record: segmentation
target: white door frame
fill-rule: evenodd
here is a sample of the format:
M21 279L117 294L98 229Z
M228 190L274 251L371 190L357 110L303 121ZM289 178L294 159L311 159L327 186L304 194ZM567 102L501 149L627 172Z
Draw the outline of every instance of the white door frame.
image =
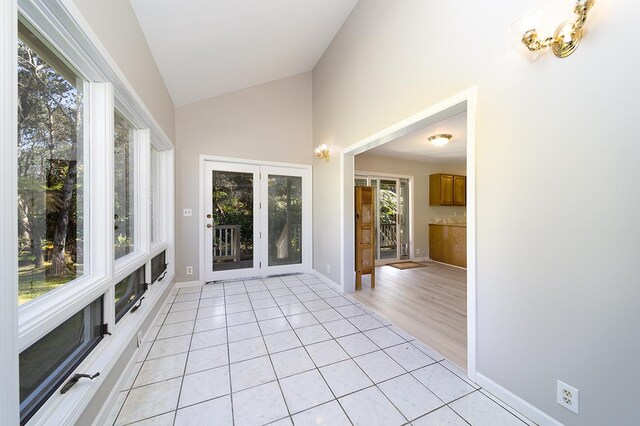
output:
M198 211L199 241L199 282L204 284L205 268L205 235L204 230L207 222L205 216L205 183L206 162L214 162L230 164L295 169L302 171L305 178L303 185L303 207L303 252L302 265L300 265L300 272L309 273L312 269L313 250L312 201L312 166L303 164L265 161L216 156L203 154L199 156L199 207ZM254 254L256 249L262 248L262 244L258 239L254 244ZM261 271L268 271L268 268L263 267ZM277 270L272 270L272 273L278 273ZM288 273L284 269L281 273Z
M477 307L476 284L476 144L477 89L475 86L461 92L356 143L342 149L340 153L341 229L342 240L341 251L341 284L343 292L350 293L355 291L355 274L354 213L353 209L354 201L354 159L356 155L418 130L437 117L445 118L449 112L457 111L457 113L464 111L466 106L467 118L467 313L467 375L472 381L476 382L476 329Z

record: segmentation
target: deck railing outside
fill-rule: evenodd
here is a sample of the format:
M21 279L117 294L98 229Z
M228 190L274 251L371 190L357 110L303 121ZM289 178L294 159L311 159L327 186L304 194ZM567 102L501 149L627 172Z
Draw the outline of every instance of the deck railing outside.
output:
M239 262L241 258L240 239L240 225L218 225L214 227L214 239L213 254L214 262L221 262L230 260L234 262Z

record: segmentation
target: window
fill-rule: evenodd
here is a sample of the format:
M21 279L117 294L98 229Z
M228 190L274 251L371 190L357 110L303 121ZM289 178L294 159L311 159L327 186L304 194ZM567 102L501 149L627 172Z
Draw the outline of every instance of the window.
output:
M102 339L102 296L61 324L25 350L19 355L20 398L21 424L25 424L35 412L53 393L97 344Z
M140 298L147 288L147 285L145 281L145 266L142 266L133 273L115 285L115 304L116 322L118 322Z
M19 254L19 305L30 301L80 277L87 272L84 261L84 249L86 245L84 200L86 195L84 162L85 152L83 132L84 112L83 104L85 83L76 71L36 33L20 21L19 25L18 60L18 228Z
M166 255L166 250L155 256L151 261L151 274L152 276L151 283L155 283L157 279L158 280L162 280L166 274L167 270Z
M161 219L162 199L160 178L161 153L155 148L151 146L150 165L151 172L150 187L150 221L151 243L162 242L162 231L161 229L162 223Z
M134 126L116 111L114 122L114 233L115 260L134 251L134 246L135 184L135 157Z

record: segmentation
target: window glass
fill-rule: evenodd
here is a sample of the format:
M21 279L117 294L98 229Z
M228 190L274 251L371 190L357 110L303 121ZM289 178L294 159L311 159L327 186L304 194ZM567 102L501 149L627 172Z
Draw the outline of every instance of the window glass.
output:
M290 176L268 175L268 252L269 256L268 261L269 266L285 265L302 263L302 178L298 176Z
M151 236L151 242L153 243L162 241L160 225L161 227L161 196L160 192L161 188L160 181L160 157L161 153L153 147L151 148L150 165L151 169L150 190L150 210L151 214L150 218Z
M102 296L47 334L20 354L19 360L21 425L25 423L33 414L54 392L95 346L102 337Z
M19 261L19 305L30 301L83 275L87 270L84 260L84 249L86 245L84 200L86 196L83 129L83 80L66 62L61 55L53 50L36 34L20 21L18 48L18 223Z
M115 302L116 322L120 320L136 302L146 290L145 275L145 266L143 266L115 285Z
M166 273L167 268L166 257L166 251L163 251L152 259L151 264L151 274L152 276L151 283L155 283L158 279L162 280L162 279Z
M134 240L135 174L134 127L116 111L114 122L114 218L114 234L115 260L134 251Z

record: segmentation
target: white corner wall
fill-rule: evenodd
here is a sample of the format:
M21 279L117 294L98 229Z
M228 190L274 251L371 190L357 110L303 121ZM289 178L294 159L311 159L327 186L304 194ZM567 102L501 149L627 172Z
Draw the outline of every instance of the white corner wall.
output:
M636 306L640 296L637 261L640 224L634 219L640 215L640 156L638 108L640 58L632 44L638 34L635 17L640 16L640 3L629 0L597 2L589 18L585 37L574 55L562 61L547 53L534 58L519 42L519 21L532 16L531 1L489 2L407 0L400 2L369 0L359 2L313 72L313 144L327 143L335 152L469 87L478 87L477 146L477 372L566 425L634 424L637 420L637 384L640 374L636 359L640 349L640 309ZM317 271L331 265L330 279L340 283L340 162L338 158L327 163L314 160L314 264ZM580 389L580 415L575 415L555 403L557 378ZM549 17L552 28L569 15L574 2L566 2L566 15ZM542 9L558 3L546 0L535 4Z
M199 156L204 155L301 164L311 164L313 154L312 143L312 74L308 72L241 90L176 108L177 147L176 168L176 282L196 281L200 279L198 271L199 247L199 219L196 215L189 217L182 217L182 208L191 208L194 213L198 211L199 195ZM186 275L186 266L193 266L194 275Z

